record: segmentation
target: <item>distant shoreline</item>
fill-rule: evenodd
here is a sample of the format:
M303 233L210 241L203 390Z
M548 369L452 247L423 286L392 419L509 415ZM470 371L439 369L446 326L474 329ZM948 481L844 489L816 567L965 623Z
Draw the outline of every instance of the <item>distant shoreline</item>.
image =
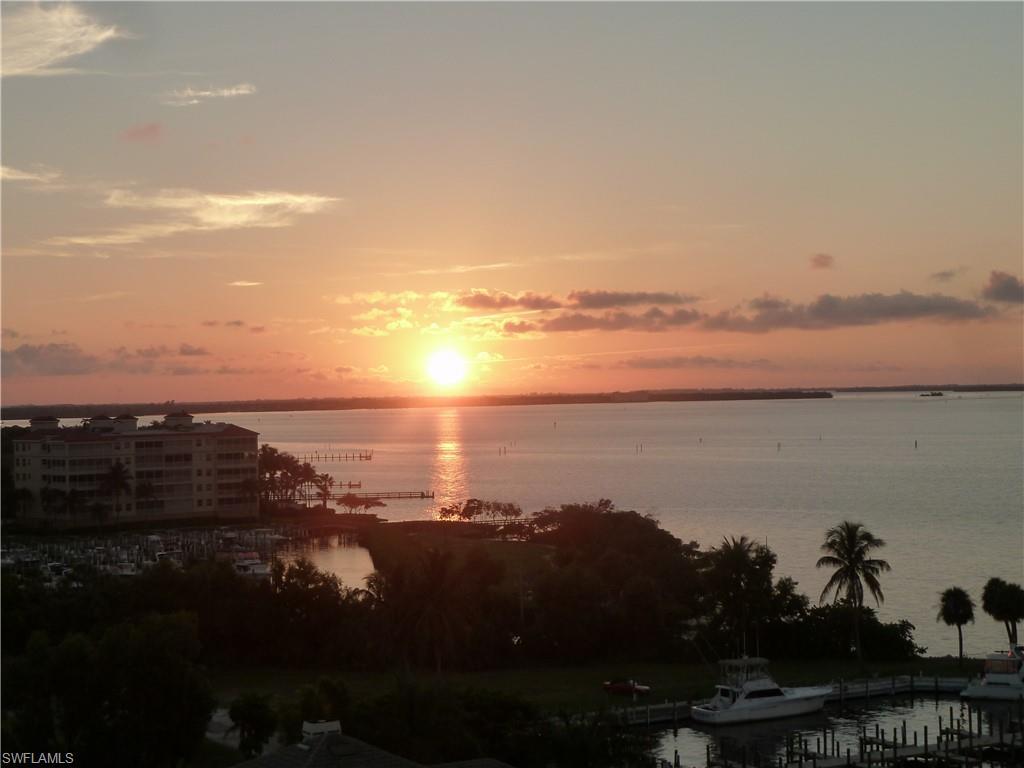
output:
M305 399L297 398L279 399L216 401L31 405L3 406L0 410L0 418L7 420L22 420L44 415L62 418L87 417L102 414L115 415L126 412L136 416L154 416L177 410L185 410L195 414L212 413L399 409L413 408L644 403L663 402L735 401L833 398L833 392L850 393L940 391L959 393L967 392L1024 391L1024 384L1003 384L999 385L913 385L882 387L853 387L826 389L675 390L646 390L604 393L555 393L516 395L327 398Z

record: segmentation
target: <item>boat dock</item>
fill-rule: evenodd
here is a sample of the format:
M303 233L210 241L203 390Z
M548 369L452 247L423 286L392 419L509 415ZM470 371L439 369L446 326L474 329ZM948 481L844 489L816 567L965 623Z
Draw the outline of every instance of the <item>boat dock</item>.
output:
M847 681L843 680L832 684L833 692L826 696L826 702L838 702L842 705L848 701L907 693L959 694L969 683L968 677L944 678L915 675ZM617 710L621 723L625 725L654 725L673 724L690 719L690 708L695 704L705 704L707 700L691 700L686 702L678 701L666 701L662 703L628 707Z
M373 450L349 449L342 450L327 450L323 452L316 451L298 454L295 455L300 463L332 462L355 461L369 461L373 459Z
M823 768L928 765L949 768L953 766L1024 766L1024 698L1020 698L1012 709L997 720L990 715L986 725L983 710L969 704L966 718L957 718L952 705L947 716L938 718L937 727L908 732L906 721L887 735L876 725L873 735L864 727L854 743L841 744L833 730L824 730L812 742L793 733L786 744L785 756L771 757L729 748L720 740L715 750L709 743L704 766L689 768ZM876 697L909 693L958 694L969 682L968 678L909 676L836 682L825 701L843 704ZM654 727L668 725L674 728L689 721L691 707L704 701L690 700L624 707L616 711L620 724L628 726ZM678 754L673 762L662 760L659 768L680 768Z
M390 499L433 499L435 495L433 490L424 490L422 491L381 491L373 492L365 491L340 493L332 497L333 502L337 502L346 497L353 497L361 499L377 499L381 500Z

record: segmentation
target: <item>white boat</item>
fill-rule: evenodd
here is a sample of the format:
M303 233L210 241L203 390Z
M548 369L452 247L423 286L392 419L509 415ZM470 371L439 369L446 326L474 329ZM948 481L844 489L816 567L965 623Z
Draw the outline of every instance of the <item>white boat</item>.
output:
M1024 646L1019 645L1006 652L988 654L985 659L983 676L972 681L960 694L963 698L976 699L1003 700L1016 701L1024 696Z
M721 679L711 700L691 707L691 715L695 721L715 725L722 725L795 716L822 710L826 698L832 691L832 686L781 688L767 673L768 660L761 658L741 658L720 661Z

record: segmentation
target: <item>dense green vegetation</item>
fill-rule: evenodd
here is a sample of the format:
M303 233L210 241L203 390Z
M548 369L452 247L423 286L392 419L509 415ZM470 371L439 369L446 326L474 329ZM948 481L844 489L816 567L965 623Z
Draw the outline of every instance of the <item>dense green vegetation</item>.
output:
M182 570L164 562L134 578L116 578L82 568L52 587L32 573L5 572L2 587L5 729L14 744L79 745L78 750L144 748L114 737L129 725L138 733L147 709L132 702L188 701L177 719L163 722L168 760L200 754L204 721L212 704L205 670L211 671L223 706L232 705L246 754L257 753L274 727L290 740L304 717L338 717L352 734L424 762L490 755L524 766L549 764L558 750L591 756L587 765L625 765L644 750L639 736L619 734L601 716L556 727L550 716L560 710L577 714L615 704L600 689L602 680L629 676L654 685L659 698L695 698L707 693L716 659L745 652L770 656L785 682L851 677L866 669L856 658L861 650L874 671L913 672L922 668L909 622L881 623L872 609L850 598L845 582L837 603L814 605L791 579L775 576L775 553L745 537L729 538L709 550L673 537L651 518L601 503L564 505L526 518L513 506L468 501L449 516L470 522L371 525L365 536L378 570L362 585L345 585L304 561L275 565L267 582L243 577L222 561L195 562ZM1013 585L997 586L989 601L998 616L1011 616ZM157 664L175 679L145 680L150 664ZM157 766L165 755L139 752ZM85 701L109 702L90 711Z

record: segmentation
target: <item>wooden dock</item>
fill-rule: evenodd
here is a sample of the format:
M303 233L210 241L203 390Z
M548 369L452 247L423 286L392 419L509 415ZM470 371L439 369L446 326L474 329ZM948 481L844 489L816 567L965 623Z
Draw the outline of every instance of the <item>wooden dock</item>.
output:
M335 462L360 461L369 461L373 459L373 450L347 449L342 450L327 450L322 452L318 451L296 454L296 458L302 463Z
M865 727L853 742L840 744L833 730L825 730L811 742L793 733L786 744L785 757L768 758L735 750L727 750L721 741L715 751L709 743L704 768L840 768L847 765L862 768L921 765L948 768L958 765L1024 767L1024 702L1024 697L997 721L989 716L986 733L983 710L968 704L966 717L958 719L952 705L947 717L939 717L936 728L924 727L922 732L908 731L906 722L886 734L876 725L873 735ZM834 682L832 692L825 700L844 704L875 697L908 693L946 695L959 693L970 681L966 678L946 678L914 676ZM616 711L622 726L677 726L690 720L690 708L701 701L667 701L647 705L624 707ZM661 761L662 768L681 768L677 754L675 762Z
M428 490L422 491L380 491L374 492L368 491L348 492L337 494L332 497L332 501L337 502L346 497L353 497L361 499L377 499L381 500L408 499L431 499L435 498L434 491Z

